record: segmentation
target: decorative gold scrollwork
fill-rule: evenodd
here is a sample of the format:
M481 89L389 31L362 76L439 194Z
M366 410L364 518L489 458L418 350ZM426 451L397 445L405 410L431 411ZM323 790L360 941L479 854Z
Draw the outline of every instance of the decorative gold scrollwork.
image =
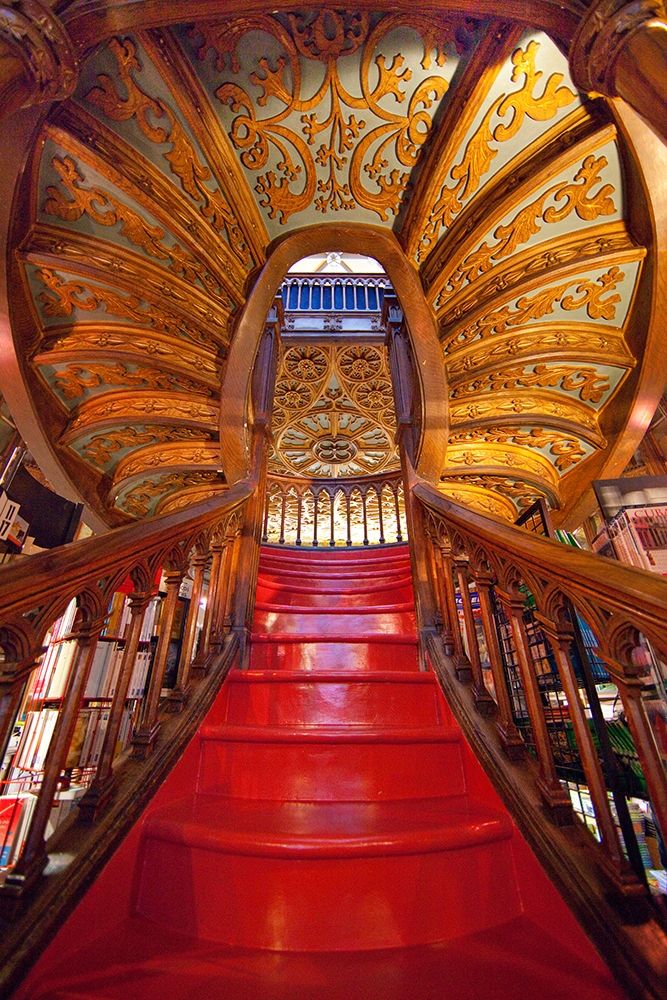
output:
M495 391L534 386L554 388L559 387L566 392L576 393L582 401L598 403L610 389L608 375L599 373L594 367L559 365L536 364L532 369L528 366L513 368L483 376L456 387L451 394L454 399L484 391Z
M49 5L38 0L13 0L13 2L0 4L0 37L17 49L28 69L35 88L30 103L41 103L56 100L63 100L72 94L77 83L78 71L77 61L71 41L64 27Z

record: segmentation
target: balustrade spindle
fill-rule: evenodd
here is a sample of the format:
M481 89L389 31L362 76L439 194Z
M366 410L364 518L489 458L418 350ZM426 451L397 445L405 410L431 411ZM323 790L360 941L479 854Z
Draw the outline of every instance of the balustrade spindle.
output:
M449 546L441 545L440 550L442 561L445 598L448 612L447 616L450 624L453 648L453 663L458 679L464 683L470 682L472 674L470 662L464 650L460 629L453 574L453 560Z
M208 554L194 556L191 564L194 570L191 597L187 615L181 651L177 671L176 683L170 694L170 708L174 711L181 711L189 692L189 675L196 634L197 622L199 614L204 572L209 558Z
M231 542L229 570L226 582L224 605L220 607L222 615L221 619L223 631L228 631L234 626L234 589L236 581L239 562L241 542L241 535L237 534Z
M479 600L484 634L493 677L498 715L496 725L503 749L510 760L519 760L524 756L525 744L514 722L510 698L499 645L491 595L492 578L477 574L475 579Z
M495 704L484 683L479 647L469 587L467 559L455 558L454 563L457 574L463 613L469 660L471 669L473 689L473 695L477 709L483 716L489 716L495 712Z
M27 682L38 663L36 656L32 655L22 661L6 661L0 665L3 677L0 683L0 689L2 693L0 697L0 760L4 759L8 744L12 734Z
M143 700L139 722L132 736L132 756L144 760L153 750L160 725L158 714L159 704L166 668L174 620L183 573L176 571L169 571L165 576L167 591L163 601L159 625L159 632L148 689Z
M330 492L329 496L330 518L330 529L329 546L334 547L336 543L335 534L335 494Z
M345 493L346 507L346 545L351 547L352 543L351 529L352 531L351 518L351 502L350 493Z
M113 763L121 724L126 704L128 690L138 651L145 612L153 595L149 593L134 593L129 596L130 619L125 635L125 643L118 680L106 728L99 760L93 781L80 803L80 815L83 820L90 822L95 819L108 803L113 787Z
M319 504L319 493L314 490L313 497L313 538L312 545L317 548L318 545L318 526Z
M384 544L385 542L382 497L382 488L376 490L376 494L378 502L378 511L379 533L379 544Z
M205 614L201 632L198 651L192 663L192 675L202 675L206 673L211 651L211 642L218 597L218 589L220 585L220 571L225 547L224 543L218 542L210 546L211 560L209 575L209 583L206 601Z
M67 757L96 647L104 622L102 616L78 625L72 635L77 641L77 648L69 670L60 709L51 739L43 779L38 792L30 826L19 857L13 868L7 875L3 890L18 895L23 894L40 876L47 861L45 835L56 791Z
M400 544L403 540L400 513L399 495L397 489L393 490L392 491L394 498L394 502L396 522L396 541Z
M537 612L535 616L552 650L568 705L568 711L572 724L583 769L593 805L603 850L606 856L610 873L622 891L635 894L644 891L644 886L636 878L624 856L617 827L611 809L604 776L589 724L582 704L578 683L570 657L572 631Z
M652 727L647 715L642 695L644 684L642 677L637 675L637 668L631 663L624 664L610 657L601 654L618 688L623 706L625 716L642 768L655 818L662 834L667 830L667 783L665 779L665 769Z
M539 688L533 666L532 657L523 617L525 603L522 595L507 593L497 590L496 592L509 620L528 713L530 721L539 768L538 788L555 822L560 825L572 822L572 808L568 792L562 786L558 778Z
M262 540L264 543L268 543L268 528L270 512L270 497L267 493L267 501L265 507L262 536Z
M281 498L280 532L279 535L279 544L285 544L285 532L286 510L286 502L287 498L284 491Z
M303 501L303 497L301 493L298 493L297 498L297 519L296 542L297 547L302 545L302 539L301 535L302 529Z
M362 511L363 525L363 542L364 546L369 546L368 527L367 504L367 492L363 491L361 494Z

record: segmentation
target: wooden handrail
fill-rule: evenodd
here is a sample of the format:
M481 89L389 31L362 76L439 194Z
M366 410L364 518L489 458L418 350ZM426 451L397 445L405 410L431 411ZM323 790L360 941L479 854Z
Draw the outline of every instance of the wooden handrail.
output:
M5 798L15 803L20 822L10 834L17 842L2 843L5 870L0 886L0 913L13 917L38 883L47 860L46 833L54 802L76 772L79 789L79 816L89 823L104 815L117 788L114 767L120 757L118 736L125 721L124 752L142 760L153 753L162 723L159 711L181 712L191 695L192 678L219 669L225 634L235 627L234 613L245 614L239 603L228 618L237 577L236 560L223 560L223 553L237 549L249 502L258 489L257 479L241 482L224 494L178 512L150 519L29 557L0 569L0 758L4 754L23 702L26 714L24 734L3 778ZM105 643L114 643L119 665L115 681L108 680L110 696L108 710L98 737L83 706L89 679L97 691L111 676ZM186 619L174 647L173 634L181 584L190 566L194 577ZM129 594L127 631L118 626L116 635L108 635L115 603L122 610L126 601L118 591ZM167 584L161 616L155 632L156 595L161 575ZM174 651L177 655L175 684L165 693L166 668ZM199 633L200 602L205 592L211 606ZM130 680L138 669L145 680L130 692ZM64 634L52 633L48 652L42 644L55 624ZM55 674L65 645L71 653ZM48 717L53 728L46 739L42 722ZM91 740L98 740L98 752L90 757ZM75 617L61 617L76 602ZM150 638L142 638L145 626L155 642L152 654ZM34 776L35 746L39 760L38 776ZM50 691L56 674L59 679L56 692ZM46 669L50 653L54 668ZM93 673L95 660L102 666Z
M454 711L475 750L522 829L602 951L635 996L658 997L664 980L667 939L663 922L665 907L652 901L628 811L626 789L618 784L618 768L610 749L608 731L579 631L583 621L593 633L596 645L592 652L615 686L623 708L622 726L633 744L652 815L664 838L667 833L667 787L661 752L647 708L647 642L664 656L667 652L667 582L650 573L564 545L459 506L413 475L408 500L420 508L429 545L428 559L431 585L438 607L437 623L421 622L423 644ZM588 788L598 832L596 839L574 817L566 779ZM486 639L487 669L481 670L476 628ZM471 606L471 586L479 598L480 621L476 627ZM655 711L664 713L664 704L654 700Z

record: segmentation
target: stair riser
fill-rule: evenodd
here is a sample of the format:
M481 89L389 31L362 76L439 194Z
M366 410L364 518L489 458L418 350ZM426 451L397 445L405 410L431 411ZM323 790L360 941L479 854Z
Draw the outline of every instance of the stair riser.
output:
M237 725L319 725L380 726L390 720L392 727L436 725L440 720L439 701L435 688L429 685L384 682L380 683L354 681L337 683L319 683L315 677L311 681L284 683L269 680L250 683L227 683L228 702L222 721Z
M323 670L384 671L417 669L417 641L408 643L338 642L301 642L297 640L285 642L273 641L259 642L253 637L252 644L252 665L254 669L271 670L297 670L312 671Z
M370 590L361 593L347 592L342 587L335 591L327 581L326 591L315 593L275 584L259 586L257 592L257 604L268 603L277 605L320 608L326 608L339 605L348 608L390 607L397 604L403 604L413 601L412 587L392 587L384 589ZM350 589L359 590L359 583Z
M518 915L522 911L514 879L510 843L503 841L462 849L384 857L308 859L295 860L224 853L162 840L148 840L144 846L137 911L146 918L183 934L233 946L296 951L352 951L409 946L439 942L492 927Z
M254 618L253 631L260 633L272 632L288 636L309 636L314 633L325 638L339 639L358 635L365 636L373 636L416 635L415 615L411 612L393 613L341 614L324 612L315 616L295 613L263 611L257 608Z
M353 801L422 798L464 794L465 789L459 743L384 743L380 742L354 743L271 743L204 740L202 746L198 791L202 793L256 799L308 801Z

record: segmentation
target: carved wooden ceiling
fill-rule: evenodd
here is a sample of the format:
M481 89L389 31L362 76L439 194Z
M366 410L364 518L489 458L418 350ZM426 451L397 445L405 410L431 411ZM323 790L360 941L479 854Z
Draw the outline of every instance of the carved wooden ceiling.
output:
M391 227L420 276L437 319L450 395L449 440L443 427L441 488L450 496L509 519L538 495L559 506L567 476L585 484L587 464L623 427L608 404L631 373L642 344L634 317L643 289L646 250L633 239L632 210L626 193L627 159L604 103L580 98L569 79L566 60L548 36L509 23L443 15L343 12L316 7L301 12L245 16L112 38L85 62L75 97L52 109L40 132L15 209L13 326L34 406L63 466L107 522L170 510L225 488L218 442L221 380L234 325L272 239L292 229L346 219ZM386 367L352 379L344 348L318 346L315 377L299 378L295 347L285 351L279 381L276 468L309 475L379 471L394 466ZM332 421L349 432L346 454L332 444ZM306 420L299 404L305 391L317 413Z

